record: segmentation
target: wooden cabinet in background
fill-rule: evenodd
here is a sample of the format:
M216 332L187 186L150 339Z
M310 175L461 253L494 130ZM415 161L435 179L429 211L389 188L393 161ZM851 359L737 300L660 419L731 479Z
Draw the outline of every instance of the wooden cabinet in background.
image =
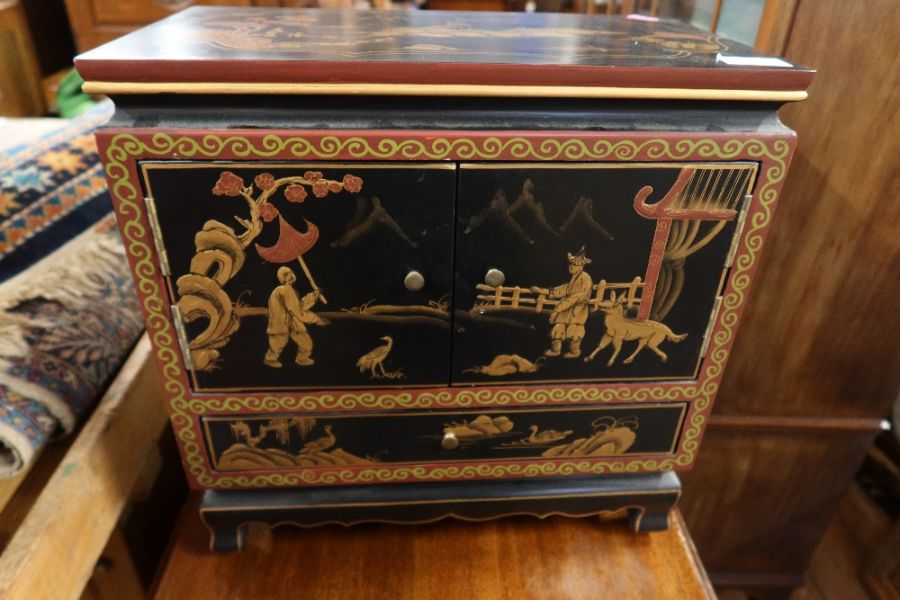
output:
M63 0L0 0L0 117L37 117L56 112L56 92L59 82L70 68L74 50L74 45L65 12Z
M684 494L681 506L703 560L716 586L755 591L758 597L785 597L800 583L811 556L900 389L897 312L900 295L900 206L895 158L900 152L900 112L896 111L900 68L894 46L900 31L900 6L895 0L849 3L838 0L799 0L784 52L789 60L814 65L818 72L805 103L783 108L782 119L802 134L783 192L783 199L763 257L700 457L693 472L684 475Z
M232 6L278 6L286 4L278 0L94 0L65 0L78 51L82 52L112 40L152 22L159 20L190 6L199 5Z
M247 6L257 4L252 0L190 0L186 1L172 0L134 0L122 2L117 0L88 0L92 13L97 17L96 23L107 25L133 25L139 23L156 21L190 5Z
M17 0L0 1L0 116L33 116L42 114L44 110L44 99L41 92L41 73L36 51L21 5Z

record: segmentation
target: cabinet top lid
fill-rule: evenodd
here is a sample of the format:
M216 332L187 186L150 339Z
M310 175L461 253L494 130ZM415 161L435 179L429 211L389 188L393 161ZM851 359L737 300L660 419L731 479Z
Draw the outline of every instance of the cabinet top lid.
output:
M79 56L75 61L90 93L283 94L333 94L685 99L783 101L803 99L814 72L715 35L677 22L641 17L616 17L555 14L348 10L192 7Z

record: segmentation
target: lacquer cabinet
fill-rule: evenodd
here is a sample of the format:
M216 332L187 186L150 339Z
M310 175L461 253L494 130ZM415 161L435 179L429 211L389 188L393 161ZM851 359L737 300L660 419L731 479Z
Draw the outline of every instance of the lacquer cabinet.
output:
M665 527L665 511L678 496L677 471L694 463L790 158L795 138L774 113L781 102L803 99L812 72L682 25L597 17L468 15L192 9L78 58L87 89L113 94L118 113L98 139L191 484L209 490L203 510L221 548L239 546L243 520L285 520L308 524L343 518L410 521L448 516L483 518L515 513L583 515L626 508L637 528Z

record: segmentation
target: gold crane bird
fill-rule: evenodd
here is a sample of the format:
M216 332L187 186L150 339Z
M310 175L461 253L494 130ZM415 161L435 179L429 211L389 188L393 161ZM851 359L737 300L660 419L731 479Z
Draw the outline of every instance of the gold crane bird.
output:
M379 338L387 343L376 348L359 358L356 364L359 369L360 373L370 369L370 378L375 378L382 377L389 378L395 375L393 373L389 374L384 370L383 362L387 357L391 350L393 345L393 340L389 335ZM381 371L381 375L376 374L376 367Z

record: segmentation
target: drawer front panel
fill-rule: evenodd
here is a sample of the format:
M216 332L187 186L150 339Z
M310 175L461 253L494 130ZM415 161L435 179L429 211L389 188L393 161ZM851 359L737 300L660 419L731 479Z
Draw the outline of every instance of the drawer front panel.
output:
M488 411L442 411L438 413L406 412L365 416L296 415L203 417L202 421L213 468L222 471L248 471L330 467L383 467L395 464L472 463L491 461L601 458L632 455L666 455L674 452L686 408L685 402L596 408Z
M167 282L191 368L192 387L198 391L240 391L445 385L448 381L451 277L452 215L455 191L455 166L443 164L265 163L146 161L139 163L152 220L169 272Z
M461 164L457 206L454 336L452 383L459 384L667 380L696 379L706 338L723 287L742 214L754 184L758 164L750 162L725 163L529 164Z

